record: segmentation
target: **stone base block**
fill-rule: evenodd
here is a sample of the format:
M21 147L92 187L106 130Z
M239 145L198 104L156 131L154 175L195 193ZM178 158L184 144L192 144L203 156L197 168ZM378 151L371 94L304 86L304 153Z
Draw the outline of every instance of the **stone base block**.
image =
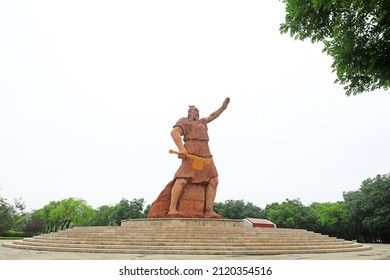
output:
M272 228L276 228L276 225L270 221L265 219L250 218L246 218L245 220L244 218L244 225L247 227L255 227Z
M158 231L159 228L168 227L189 228L194 227L204 227L227 228L236 227L242 228L244 227L243 220L227 219L218 219L196 218L150 218L146 219L141 219L125 220L121 222L121 227L143 228L150 227L154 228Z

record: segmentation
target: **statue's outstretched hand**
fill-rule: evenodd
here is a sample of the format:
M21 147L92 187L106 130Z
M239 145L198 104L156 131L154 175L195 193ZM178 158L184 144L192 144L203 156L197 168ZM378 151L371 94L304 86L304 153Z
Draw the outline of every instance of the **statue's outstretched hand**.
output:
M227 108L230 101L230 99L228 96L224 101L222 106L225 110Z

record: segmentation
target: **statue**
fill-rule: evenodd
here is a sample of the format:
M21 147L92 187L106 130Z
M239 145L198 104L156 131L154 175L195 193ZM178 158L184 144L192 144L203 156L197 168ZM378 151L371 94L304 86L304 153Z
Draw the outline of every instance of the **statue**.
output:
M187 117L180 118L174 126L171 135L179 151L177 152L170 150L171 153L177 153L182 162L173 179L160 194L158 198L153 202L149 213L148 218L181 217L224 218L213 211L213 207L218 185L218 174L208 144L209 141L207 124L219 117L222 112L227 108L231 98L226 98L223 103L222 106L205 118L199 118L199 111L197 107L193 106L189 107ZM190 201L186 204L183 199Z

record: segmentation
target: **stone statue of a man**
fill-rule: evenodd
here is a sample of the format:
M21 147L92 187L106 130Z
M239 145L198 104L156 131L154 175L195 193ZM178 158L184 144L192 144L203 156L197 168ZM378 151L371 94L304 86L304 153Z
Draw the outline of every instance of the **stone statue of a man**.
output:
M168 185L170 190L170 196L168 209L162 209L161 205L158 207L158 198L152 205L150 213L148 217L185 217L186 213L181 213L178 209L178 202L184 188L191 188L195 185L202 185L205 189L205 197L203 213L203 218L219 218L223 217L213 212L213 206L216 195L218 183L218 174L208 145L209 137L207 124L216 119L228 106L231 98L226 98L223 103L222 106L205 118L200 118L198 108L194 106L190 106L187 117L180 118L176 123L171 131L171 135L179 151L179 157L183 160L173 179ZM193 159L187 156L188 154L211 160L210 164L205 164L201 170L193 168ZM155 211L169 211L162 215L156 214ZM191 216L191 210L186 212ZM155 209L156 207L161 209L159 210Z

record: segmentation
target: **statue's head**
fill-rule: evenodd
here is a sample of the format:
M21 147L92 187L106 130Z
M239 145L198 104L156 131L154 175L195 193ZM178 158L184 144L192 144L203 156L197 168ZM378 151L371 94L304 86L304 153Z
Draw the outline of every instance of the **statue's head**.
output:
M199 112L198 108L192 105L190 105L188 111L188 118L192 120L198 120L199 118Z

